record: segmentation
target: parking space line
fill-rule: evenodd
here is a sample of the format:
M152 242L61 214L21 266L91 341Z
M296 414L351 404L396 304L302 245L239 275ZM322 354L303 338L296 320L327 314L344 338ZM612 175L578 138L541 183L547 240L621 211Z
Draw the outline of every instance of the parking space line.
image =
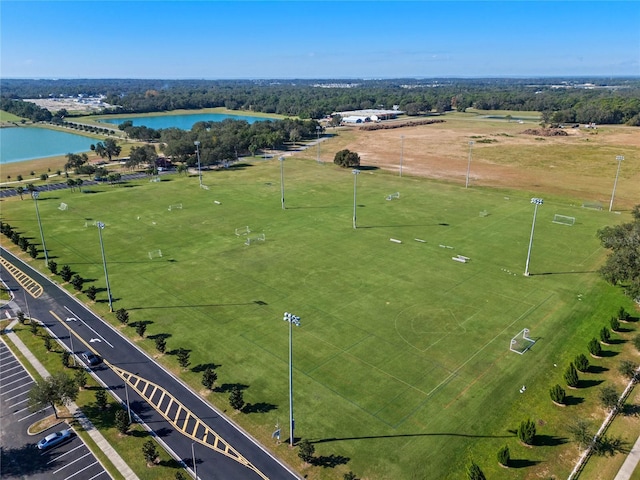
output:
M29 409L29 407L24 407L26 408L23 408L12 413L15 415L16 415L24 411Z
M21 418L17 421L20 422L44 411L51 408L52 407L48 406L47 407L32 413L29 415Z
M52 463L69 454L83 447L84 445L82 442L81 444L66 452L56 457L55 457L48 462L46 463L48 464Z
M20 371L13 373L9 375L3 377L3 380L5 380L12 377L16 375L23 374L23 377L25 372L23 371ZM3 382L2 387L3 387L6 385L10 385L8 384L4 384Z
M65 465L59 469L53 472L53 474L55 474L72 465L77 462L81 460L85 457L91 455L91 452L89 452L84 455L76 459Z
M12 397L4 399L4 401L9 401L19 397L23 395L28 394L28 392L26 391L19 394L15 395ZM20 388L19 386L18 388Z
M88 479L89 480L93 480L98 477L108 472L104 471L106 470L102 470L101 472Z
M6 407L8 409L10 409L23 403L28 401L29 399L28 397L20 401Z
M8 383L2 385L3 388L7 386L11 385L20 381L24 379L25 378L29 378L29 376L28 375L24 375L24 376L18 379Z
M3 372L5 372L5 373L12 370L21 368L21 365L16 362L16 366L9 368L3 368Z
M71 475L65 478L65 480L71 479L73 477L81 473L91 467L97 464L98 463L97 461L87 466Z
M10 393L23 387L29 385L27 384L23 385L22 385L5 392L2 393L5 394ZM33 383L35 382L30 382ZM25 393L27 392L22 392ZM14 398L16 397L11 397ZM7 398L6 400L8 400Z

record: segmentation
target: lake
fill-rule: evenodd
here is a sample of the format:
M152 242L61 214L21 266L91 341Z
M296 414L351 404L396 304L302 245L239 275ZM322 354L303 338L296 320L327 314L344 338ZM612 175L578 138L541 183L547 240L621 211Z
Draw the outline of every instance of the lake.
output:
M45 128L25 127L10 127L8 128L0 128L0 164L16 162L38 158L42 158L90 151L90 145L98 140L87 137Z
M216 122L220 122L226 119L241 120L245 120L250 124L257 121L274 120L269 118L249 116L220 114L218 113L201 113L197 114L174 114L168 115L143 117L139 116L122 116L108 118L99 120L100 122L118 125L126 121L131 121L134 126L144 126L154 129L178 128L184 130L191 130L194 124L201 121Z

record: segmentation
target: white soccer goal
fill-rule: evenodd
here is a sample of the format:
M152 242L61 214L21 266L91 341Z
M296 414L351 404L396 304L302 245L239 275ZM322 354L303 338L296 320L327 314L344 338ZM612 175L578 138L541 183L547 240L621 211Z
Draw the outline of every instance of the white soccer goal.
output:
M398 199L400 198L400 194L398 191L387 196L386 199L388 201L390 201L394 199Z
M201 187L201 188L205 190L209 190L211 188L208 186L203 184L199 186Z
M250 226L246 226L244 227L239 227L235 229L235 234L236 236L247 235L252 232L251 231L249 227Z
M62 211L66 211L68 209L68 205L67 204L63 202L64 203L61 203L59 207L57 208Z
M158 250L153 250L148 252L149 259L157 258L161 258L163 255L162 256L162 252L159 248Z
M156 176L152 178L148 181L152 183L158 182L162 181L161 180L159 176Z
M602 210L603 206L601 202L595 201L586 201L582 203L582 208L584 208L596 210Z
M259 234L255 237L249 237L248 235L244 244L248 246L252 244L253 243L259 242L263 242L267 239L264 233L260 234Z
M183 208L181 203L179 204L169 205L168 210L169 211L177 210L181 210Z
M557 214L554 215L553 223L561 224L564 225L573 226L575 223L575 217L568 216Z
M479 212L479 217L485 217L489 216L489 212L486 210L484 210Z
M526 327L515 336L511 340L509 350L522 355L530 348L535 344L535 340L531 339L529 336L530 331Z

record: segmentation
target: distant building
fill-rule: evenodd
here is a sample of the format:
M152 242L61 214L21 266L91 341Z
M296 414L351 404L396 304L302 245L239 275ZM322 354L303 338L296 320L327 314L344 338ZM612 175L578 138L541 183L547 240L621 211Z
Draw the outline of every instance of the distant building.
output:
M377 122L385 120L394 119L399 115L406 113L397 109L390 110L382 109L365 109L361 110L335 112L331 115L340 115L344 124L358 124L368 122Z

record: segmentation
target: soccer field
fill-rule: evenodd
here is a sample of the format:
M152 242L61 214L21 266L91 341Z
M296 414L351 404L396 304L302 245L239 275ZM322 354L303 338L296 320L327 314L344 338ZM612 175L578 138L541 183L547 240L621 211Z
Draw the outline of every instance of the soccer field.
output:
M523 478L533 473L539 458L557 454L559 446L551 441L532 452L518 445L510 429L536 413L551 425L562 416L548 402L548 387L562 381L562 371L552 365L571 361L617 306L595 271L604 254L595 234L598 228L620 220L607 212L590 210L540 193L463 187L363 168L358 176L329 164L287 159L284 164L286 210L281 209L280 163L275 159L204 174L208 190L198 188L198 177L162 176L163 181L85 187L83 193L67 191L41 192L39 209L48 250L59 266L66 264L100 290L96 310L109 319L99 239L94 221L104 221L103 238L115 308L127 308L133 322L148 321L147 338L138 343L154 353L153 336L167 335L167 350L191 349L191 370L181 376L198 388L203 365L216 365L221 390L208 395L211 401L226 409L229 386L244 385L245 400L254 407L233 418L298 469L299 461L285 445L276 446L270 438L274 425L281 424L284 440L288 437L288 326L281 318L285 311L301 316L301 327L293 330L296 437L313 441L318 455L335 467L311 471L311 478L338 478L339 472L353 470L361 478L392 479L427 478L461 478L466 461L473 455L491 478ZM2 219L40 243L32 200L4 200ZM528 468L506 471L496 466L495 451L509 441L513 454L529 462ZM537 343L523 356L509 351L510 339L526 327ZM538 210L528 278L523 276L534 214L531 196L545 197ZM572 227L552 222L555 214L576 217ZM562 460L554 474L569 473L573 457ZM173 355L163 356L169 367L178 365ZM581 340L575 348L566 341L575 335ZM358 229L353 229L354 192ZM518 391L527 384L526 396ZM163 253L151 259L149 252Z

